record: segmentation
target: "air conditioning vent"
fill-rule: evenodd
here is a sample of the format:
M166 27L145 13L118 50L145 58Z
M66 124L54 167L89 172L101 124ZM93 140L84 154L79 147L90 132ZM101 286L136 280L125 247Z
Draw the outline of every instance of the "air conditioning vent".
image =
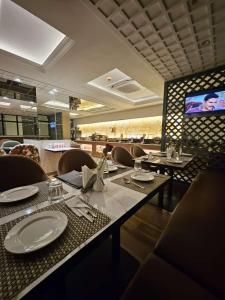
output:
M140 90L139 84L138 86L136 82L137 81L135 81L131 79L132 80L126 80L115 84L111 86L111 88L120 92L127 94L136 92Z

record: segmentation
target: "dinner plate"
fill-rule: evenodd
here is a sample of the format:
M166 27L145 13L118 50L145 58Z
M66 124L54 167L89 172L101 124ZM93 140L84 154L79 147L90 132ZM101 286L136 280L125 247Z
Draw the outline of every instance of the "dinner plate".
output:
M63 213L59 211L44 211L30 216L24 219L15 225L8 233L5 239L4 244L6 250L12 253L16 254L20 254L29 253L35 251L44 247L52 242L56 239L62 234L66 227L68 222L67 216Z
M111 172L118 170L118 167L113 165L109 165L108 167L108 171Z
M176 159L172 160L167 159L167 162L172 163L178 164L182 164L184 162L181 160L174 160Z
M0 203L9 203L22 200L30 197L35 194L39 191L39 188L37 186L29 185L28 186L24 186L11 189L4 192L0 194Z
M135 180L142 181L150 181L154 180L154 176L150 173L136 173L135 175L135 173L131 175L131 178Z

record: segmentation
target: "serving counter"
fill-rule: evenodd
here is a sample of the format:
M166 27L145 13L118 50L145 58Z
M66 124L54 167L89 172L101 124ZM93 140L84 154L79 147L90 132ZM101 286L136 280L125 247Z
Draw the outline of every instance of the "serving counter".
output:
M81 145L81 149L86 151L90 153L92 155L97 157L101 156L103 149L107 143L115 147L117 146L121 146L125 148L130 152L131 146L134 145L138 145L147 153L151 151L159 151L160 149L160 144L150 144L132 143L120 142L100 141L80 140L76 140L76 144L77 143Z

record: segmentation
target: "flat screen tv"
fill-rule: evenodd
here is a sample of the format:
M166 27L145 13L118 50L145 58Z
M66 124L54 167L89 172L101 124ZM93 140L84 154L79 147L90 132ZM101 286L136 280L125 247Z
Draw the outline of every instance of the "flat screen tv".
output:
M203 116L218 115L225 114L225 87L221 87L223 88L219 88L211 90L207 90L199 92L194 92L186 94L185 99L184 115L188 117Z

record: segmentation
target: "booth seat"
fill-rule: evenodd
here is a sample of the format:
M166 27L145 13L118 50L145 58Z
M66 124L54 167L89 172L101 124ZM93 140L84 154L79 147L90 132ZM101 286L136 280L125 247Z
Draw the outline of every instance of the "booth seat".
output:
M122 300L140 300L177 299L188 300L225 299L225 284L224 284L225 272L225 174L224 170L216 171L211 170L198 175L185 194L175 210L168 225L162 235L153 252L149 256L138 272L123 296Z

